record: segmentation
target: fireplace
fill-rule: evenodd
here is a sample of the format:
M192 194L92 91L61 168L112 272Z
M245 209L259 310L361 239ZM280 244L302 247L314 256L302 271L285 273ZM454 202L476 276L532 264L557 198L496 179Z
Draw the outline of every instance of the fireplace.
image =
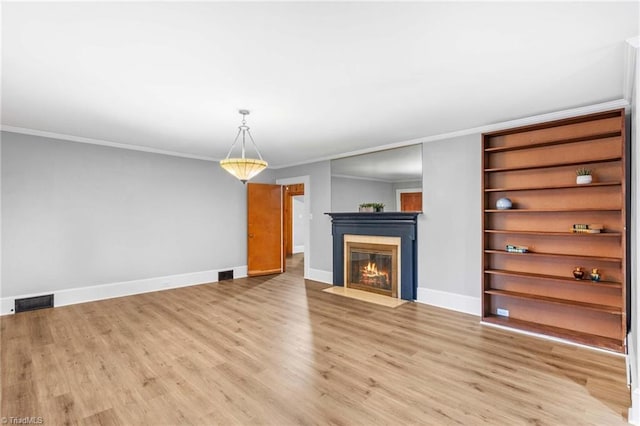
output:
M333 249L333 285L367 290L406 300L415 300L417 291L417 217L420 212L384 212L374 213L353 212L327 213L332 219ZM393 258L393 249L388 246L395 246L395 260L391 261L390 271L386 264L388 256ZM348 261L353 247L356 254L354 265ZM381 268L390 278L382 278ZM392 281L389 289L388 280ZM376 264L374 269L370 262ZM390 249L392 254L388 255Z
M345 287L354 289L367 291L397 298L399 297L398 286L400 274L400 238L379 236L372 236L352 235L346 234L344 238L344 267Z

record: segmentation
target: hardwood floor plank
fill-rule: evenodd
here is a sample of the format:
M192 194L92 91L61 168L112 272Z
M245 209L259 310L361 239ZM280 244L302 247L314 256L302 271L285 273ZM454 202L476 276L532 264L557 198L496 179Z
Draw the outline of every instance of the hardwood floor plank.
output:
M277 276L253 277L1 317L2 415L18 417L43 416L46 424L165 424L260 425L489 424L610 425L625 424L629 398L623 357L531 337L481 325L477 317L411 302L393 309L325 293L326 285L301 279L303 264L298 254L290 259L287 273Z

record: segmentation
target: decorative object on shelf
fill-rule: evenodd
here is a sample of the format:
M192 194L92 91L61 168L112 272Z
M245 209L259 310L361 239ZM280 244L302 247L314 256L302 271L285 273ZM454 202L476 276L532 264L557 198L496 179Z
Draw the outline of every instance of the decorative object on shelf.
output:
M529 251L528 247L524 246L507 245L506 247L506 251L512 253L528 253Z
M599 272L598 268L593 268L591 274L590 272L590 276L591 280L596 282L600 281L601 277L601 275Z
M383 212L385 204L383 203L361 203L359 206L359 212Z
M584 272L581 266L577 266L573 271L573 275L576 280L581 280L584 276Z
M511 200L508 198L504 197L499 199L496 202L496 208L499 210L506 210L511 209L513 205Z
M359 206L359 212L374 212L374 208L373 204L375 203L361 203Z
M250 133L249 128L246 124L246 116L250 114L249 110L242 109L238 111L243 117L238 133L225 159L220 162L221 167L244 183L254 177L266 168L268 164L262 157ZM245 157L246 145L246 139L247 135L250 140L259 158L258 159L248 158ZM231 158L232 152L242 134L241 157Z
M576 170L576 183L579 184L588 184L592 183L592 170L585 168L580 168Z
M573 224L571 230L571 232L576 233L591 233L589 234L599 233L603 232L604 228L604 225L600 224Z

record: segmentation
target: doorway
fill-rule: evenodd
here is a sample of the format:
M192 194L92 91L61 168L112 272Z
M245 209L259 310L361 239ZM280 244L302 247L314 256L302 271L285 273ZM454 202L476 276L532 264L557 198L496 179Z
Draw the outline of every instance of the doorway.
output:
M309 275L310 231L311 212L310 205L311 200L310 191L310 176L300 176L291 178L277 179L276 183L283 186L284 203L283 216L283 251L286 257L287 268L287 272L302 276L306 279Z

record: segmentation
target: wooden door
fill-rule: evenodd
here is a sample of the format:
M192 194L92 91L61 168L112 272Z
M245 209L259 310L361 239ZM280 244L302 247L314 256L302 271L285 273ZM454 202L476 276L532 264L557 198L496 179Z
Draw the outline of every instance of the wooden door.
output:
M283 217L284 223L283 222L284 236L284 251L286 256L293 255L293 244L292 237L293 233L292 229L293 221L292 207L293 201L292 202L294 196L304 195L304 183L288 185L284 186L284 213Z
M247 183L247 199L248 261L248 276L255 276L272 274L284 272L284 263L282 247L282 187L279 185Z
M418 211L422 211L422 192L405 192L400 194L401 207L401 211L408 211L413 212Z

